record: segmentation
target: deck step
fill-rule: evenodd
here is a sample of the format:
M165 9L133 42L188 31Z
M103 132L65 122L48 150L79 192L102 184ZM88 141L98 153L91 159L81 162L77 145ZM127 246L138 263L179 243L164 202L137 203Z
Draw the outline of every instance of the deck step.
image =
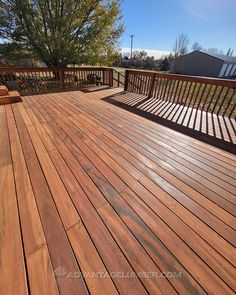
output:
M1 95L0 98L0 105L9 104L13 103L20 102L22 101L20 96L18 92L16 91L10 91L9 90L8 95Z
M2 85L0 85L0 96L4 96L8 95L8 90L6 86Z

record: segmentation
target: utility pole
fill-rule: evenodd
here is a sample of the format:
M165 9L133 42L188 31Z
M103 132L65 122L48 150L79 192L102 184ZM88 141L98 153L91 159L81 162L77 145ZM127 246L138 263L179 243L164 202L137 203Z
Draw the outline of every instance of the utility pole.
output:
M130 70L132 66L133 50L133 41L134 35L130 35L131 41L131 49L130 62Z

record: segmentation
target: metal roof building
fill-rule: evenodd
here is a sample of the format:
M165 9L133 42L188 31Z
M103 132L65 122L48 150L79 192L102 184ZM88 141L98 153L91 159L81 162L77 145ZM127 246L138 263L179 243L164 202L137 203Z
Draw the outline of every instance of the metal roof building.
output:
M177 58L172 62L170 71L173 73L181 74L185 75L204 76L221 78L232 79L236 79L236 57L218 54L210 53L198 50L190 53Z

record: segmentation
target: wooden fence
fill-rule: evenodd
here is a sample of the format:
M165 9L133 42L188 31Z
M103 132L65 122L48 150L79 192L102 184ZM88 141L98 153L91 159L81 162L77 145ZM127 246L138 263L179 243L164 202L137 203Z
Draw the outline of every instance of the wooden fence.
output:
M236 113L236 80L228 80L212 78L192 76L188 76L169 74L148 72L131 70L126 70L124 90L127 91L137 93L145 96L148 98L155 98L167 102L206 112L224 116L235 119Z
M0 84L3 84L7 86L9 90L15 90L19 91L21 95L29 94L33 94L54 91L70 89L79 89L93 86L106 85L112 88L113 84L113 69L109 68L86 67L74 68L16 68L10 67L6 68L0 68Z

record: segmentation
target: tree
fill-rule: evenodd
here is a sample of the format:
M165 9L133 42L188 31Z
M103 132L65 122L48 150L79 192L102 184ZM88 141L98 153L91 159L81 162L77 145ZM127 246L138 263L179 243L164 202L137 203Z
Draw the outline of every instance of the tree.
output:
M144 68L151 69L152 71L155 67L155 65L156 65L154 56L147 56L144 62Z
M168 58L167 56L165 57L164 58L160 60L159 67L160 71L168 71L170 67L170 63Z
M161 71L169 71L170 69L171 64L174 58L174 57L171 52L168 56L164 56L159 60L158 65L158 69Z
M33 52L48 66L66 66L69 64L77 64L90 61L90 57L93 63L101 61L109 61L111 57L117 54L116 47L118 40L124 29L122 22L120 7L120 0L88 0L84 1L72 0L0 0L0 37L10 42L16 43L24 50L29 50Z
M187 53L188 52L188 48L189 40L187 35L183 33L181 33L176 39L174 47L174 53L175 57L178 57Z
M143 69L145 60L147 57L147 52L144 50L143 50L139 52L139 58L141 62L141 66Z
M194 42L192 46L192 50L194 51L201 50L203 49L201 45L197 42Z
M22 58L34 58L34 56L33 55L29 53L29 51L23 49L22 46L16 43L3 43L1 44L0 45L0 58L14 62Z
M147 57L147 52L144 50L143 50L139 52L140 59L143 60Z

